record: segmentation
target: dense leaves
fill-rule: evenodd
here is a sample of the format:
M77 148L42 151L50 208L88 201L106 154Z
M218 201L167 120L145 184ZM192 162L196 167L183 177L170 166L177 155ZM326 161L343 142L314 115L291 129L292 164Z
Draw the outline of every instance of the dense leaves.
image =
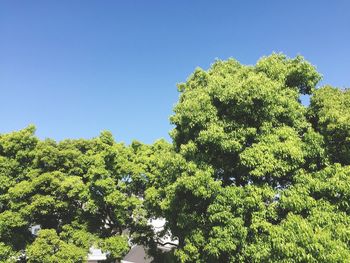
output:
M175 126L171 133L173 146L162 139L149 146L136 141L129 146L115 142L110 132L102 132L99 137L88 140L66 140L59 142L35 138L33 125L16 132L0 135L0 262L85 262L90 247L95 247L106 251L110 262L123 257L134 243L144 244L157 262L350 262L350 91L329 87L316 87L321 77L314 67L301 56L291 59L282 54L273 54L259 60L256 65L245 66L233 59L215 62L208 70L196 69L186 82L179 85L180 97L170 121ZM166 222L161 231L155 232L149 224L150 219L165 218ZM310 96L310 106L301 103L301 95ZM173 246L172 250L164 253L158 248L167 244ZM42 228L36 235L30 232L38 225Z
M326 148L333 162L338 162L346 165L350 165L350 90L348 89L343 90L327 86L318 90L317 90L311 100L309 112L310 119L315 129L323 135L326 142Z
M350 92L330 87L316 88L320 76L312 65L299 56L291 59L281 54L274 54L258 61L255 66L245 66L234 60L215 62L208 71L197 69L186 82L179 85L180 97L171 120L175 127L172 133L176 152L184 158L189 166L196 166L196 171L189 175L185 168L168 187L167 197L169 206L163 207L171 230L178 238L180 242L175 254L179 262L348 262L350 257L348 192L350 188L349 157ZM300 96L305 94L311 95L311 104L308 108L301 103Z
M269 149L263 145L271 145L278 142L285 145L284 149L289 148L290 154L297 154L295 147L300 147L301 138L297 138L310 126L305 117L306 108L299 101L300 94L298 90L307 87L307 91L314 89L315 81L319 79L319 75L311 65L299 57L293 60L287 60L285 56L275 54L270 57L264 58L258 62L256 67L240 65L236 60L217 61L207 72L199 69L191 76L187 82L179 85L181 93L180 100L171 119L176 126L172 133L173 138L178 150L189 159L211 164L215 169L215 176L226 184L230 184L234 181L236 185L246 184L250 180L255 179L247 175L255 164L248 160L241 162L242 155L247 158L252 145L262 154L273 149ZM267 162L259 163L255 170L264 169L269 171ZM295 73L300 81L291 82L287 79ZM296 158L296 162L302 161L302 156L289 156L285 158ZM274 153L270 152L268 158L273 158ZM288 142L284 142L284 138L288 138ZM289 138L289 134L296 139ZM302 67L304 71L297 69Z
M45 230L40 230L38 235L34 242L28 247L26 253L28 258L28 262L36 263L43 262L67 262L71 263L78 262L85 262L87 257L86 251L82 248L78 247L73 244L70 244L60 239L55 230L51 229L43 229Z
M136 151L131 147L115 143L112 135L108 132L101 133L100 137L90 140L67 140L57 143L51 140L40 141L34 135L35 128L31 126L23 130L0 136L0 178L1 182L0 195L0 255L1 259L20 258L24 261L33 262L85 262L90 246L99 247L107 252L111 261L120 258L128 252L129 248L128 238L132 238L133 234L139 226L147 224L146 215L140 197L145 188L145 174L141 165L137 164ZM37 236L30 232L32 228L37 226L41 228Z

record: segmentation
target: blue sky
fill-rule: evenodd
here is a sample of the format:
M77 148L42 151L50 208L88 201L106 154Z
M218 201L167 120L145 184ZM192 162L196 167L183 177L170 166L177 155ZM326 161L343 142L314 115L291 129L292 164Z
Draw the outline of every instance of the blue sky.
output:
M168 119L178 98L176 83L185 81L197 66L207 69L216 58L223 59L233 57L245 64L254 64L261 56L280 51L292 57L299 53L315 65L324 76L323 84L331 84L340 87L350 87L350 1L343 0L293 1L140 1L77 1L35 1L2 0L0 7L0 134L23 128L30 124L35 124L39 138L49 137L58 140L66 138L89 138L97 136L103 130L110 130L118 141L130 142L133 138L150 144L159 137L169 139L168 133L171 128Z

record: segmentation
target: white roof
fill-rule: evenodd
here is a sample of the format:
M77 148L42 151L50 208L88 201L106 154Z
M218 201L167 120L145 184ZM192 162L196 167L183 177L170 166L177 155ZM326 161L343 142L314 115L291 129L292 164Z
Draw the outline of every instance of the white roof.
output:
M98 248L91 247L89 250L88 259L89 261L96 260L106 260L107 258L106 253L104 253L100 250L102 249L96 249Z

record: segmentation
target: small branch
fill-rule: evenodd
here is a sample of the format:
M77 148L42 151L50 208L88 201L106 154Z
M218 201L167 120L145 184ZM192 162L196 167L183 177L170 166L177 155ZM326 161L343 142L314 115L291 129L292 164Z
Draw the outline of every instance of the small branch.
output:
M163 246L167 245L171 245L177 247L178 247L178 244L173 243L171 242L167 242L163 243L159 241L156 241L157 244Z

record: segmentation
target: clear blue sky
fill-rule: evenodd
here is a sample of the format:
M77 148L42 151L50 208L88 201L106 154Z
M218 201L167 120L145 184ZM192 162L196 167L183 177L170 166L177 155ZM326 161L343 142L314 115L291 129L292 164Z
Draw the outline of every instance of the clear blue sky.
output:
M37 125L37 135L41 138L49 137L58 140L66 138L89 138L97 136L101 130L110 130L118 141L130 142L133 138L149 143L161 137L169 139L168 132L171 128L168 120L178 96L176 84L185 80L197 66L207 69L215 58L225 59L233 57L246 64L253 64L261 56L281 51L290 56L301 54L314 64L324 76L323 82L341 87L350 86L350 1L345 0L291 1L156 1L87 1L43 1L35 0L29 1L1 0L0 8L0 133L21 129L31 123Z

